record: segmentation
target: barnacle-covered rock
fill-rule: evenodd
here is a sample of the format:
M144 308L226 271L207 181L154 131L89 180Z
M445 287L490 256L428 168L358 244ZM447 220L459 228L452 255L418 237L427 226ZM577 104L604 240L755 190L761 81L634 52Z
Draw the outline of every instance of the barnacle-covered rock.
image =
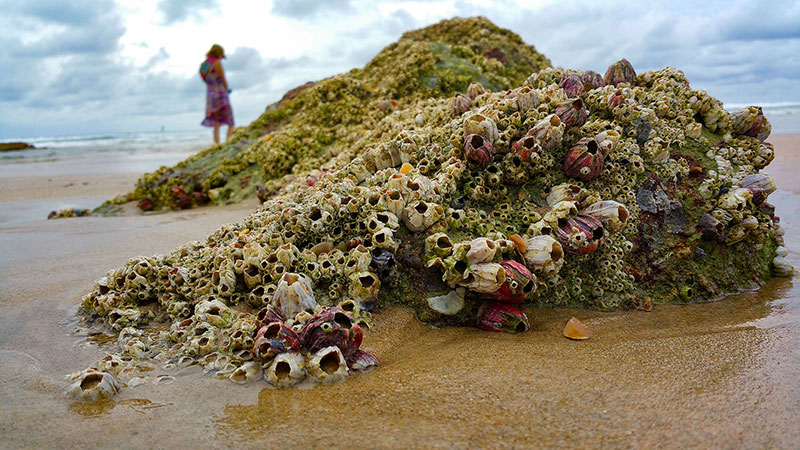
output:
M476 98L480 95L486 93L486 90L482 84L478 82L473 82L467 87L466 94L469 98L474 100Z
M263 371L261 365L257 362L253 361L249 361L232 371L229 376L229 380L237 384L245 384L256 381L262 378Z
M629 77L624 66L609 86L582 71L583 97L570 97L558 83L582 72L551 69L526 74L527 82L500 88L486 71L505 77L516 70L494 58L469 60L483 72L475 78L406 77L384 67L376 72L388 78L364 84L354 74L306 87L293 103L305 121L298 121L286 110L257 126L274 134L259 138L257 153L246 149L209 178L209 193L220 200L244 191L254 168L261 171L263 205L241 222L222 226L205 240L188 243L162 256L135 259L105 275L82 300L80 316L87 324L120 332L120 338L106 347L122 362L152 358L174 366L199 365L219 377L266 378L287 375L287 365L274 366L276 360L302 354L308 373L316 369L318 379L375 366L377 358L359 346L371 321L371 312L393 303L409 304L421 319L440 325L477 325L486 329L523 331L528 325L520 310L496 301L604 309L652 308L654 303L687 302L686 286L691 288L690 301L713 299L789 270L776 248L784 243L784 231L766 197L776 187L769 177L758 172L774 158L773 146L754 137L734 129L741 121L758 120L758 112L747 117L728 114L720 102L690 86L683 72L670 68ZM473 79L486 83L484 93L472 88L470 108L454 118L452 85L462 92ZM482 45L472 32L459 35L456 54L465 55ZM202 175L188 186L161 172L171 186L180 185L185 196L205 189ZM402 97L409 89L415 93L437 89L449 91L430 99ZM175 205L175 194L167 188L157 203ZM491 144L492 152L472 152L467 144L475 138L476 149ZM311 120L321 109L325 104L325 127ZM140 193L150 195L162 188L144 187ZM572 176L587 167L586 178Z
M500 302L514 304L522 303L534 289L536 277L522 264L513 260L509 260L500 262L500 266L505 270L505 279L496 291L483 296L486 298Z

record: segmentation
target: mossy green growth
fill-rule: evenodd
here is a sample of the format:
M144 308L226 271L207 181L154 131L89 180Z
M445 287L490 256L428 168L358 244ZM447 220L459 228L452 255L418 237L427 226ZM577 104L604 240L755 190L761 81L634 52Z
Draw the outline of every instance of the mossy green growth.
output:
M94 213L109 213L112 205L139 200L144 209L185 208L208 203L222 204L239 201L253 195L259 184L265 184L264 196L279 187L283 176L308 172L339 156L343 159L354 156L369 142L380 142L366 136L384 118L396 110L428 98L444 98L465 90L470 83L479 82L491 90L507 89L520 84L532 73L549 66L549 61L514 33L496 26L484 17L456 18L406 33L397 41L384 49L362 69L358 69L313 83L307 83L287 93L282 100L269 106L261 117L237 131L229 142L211 147L172 167L163 167L142 177L132 192L107 201Z

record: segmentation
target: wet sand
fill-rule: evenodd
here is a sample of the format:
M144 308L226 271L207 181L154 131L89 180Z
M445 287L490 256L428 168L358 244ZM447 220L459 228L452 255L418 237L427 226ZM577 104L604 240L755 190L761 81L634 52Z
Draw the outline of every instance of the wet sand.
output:
M74 332L76 306L95 280L135 255L164 252L186 241L203 238L221 224L244 218L256 203L132 217L46 220L37 213L95 197L109 197L121 192L118 183L129 187L137 175L124 173L85 185L81 180L53 177L53 190L21 178L0 186L0 399L0 427L4 447L184 447L263 446L384 448L519 447L795 447L800 440L800 288L797 279L774 279L761 289L709 304L657 306L654 311L606 313L582 310L526 308L533 330L519 335L493 334L465 328L434 329L417 322L407 308L393 307L376 316L376 329L366 334L364 347L379 356L383 365L370 373L354 375L344 383L305 389L276 390L261 384L241 386L207 377L192 368L177 372L174 384L128 387L112 400L94 404L75 403L63 397L64 374L83 369L105 354ZM774 136L777 158L767 170L781 189L770 197L782 219L791 261L800 266L800 149L800 136ZM583 320L596 336L587 342L569 341L560 336L561 327L573 315Z

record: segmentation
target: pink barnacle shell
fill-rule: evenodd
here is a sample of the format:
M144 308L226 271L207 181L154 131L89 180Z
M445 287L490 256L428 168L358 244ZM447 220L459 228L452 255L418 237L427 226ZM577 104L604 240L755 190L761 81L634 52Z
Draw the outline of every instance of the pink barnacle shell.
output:
M481 169L491 163L493 156L493 146L487 139L477 134L471 134L466 136L464 144L465 158L469 161L474 161Z
M598 73L591 70L588 70L583 73L582 79L584 86L585 91L590 91L596 88L605 86L605 82L602 76Z
M593 180L599 176L603 168L604 156L597 143L594 139L589 138L585 138L580 140L566 153L563 166L567 176L585 181Z
M465 95L460 93L456 93L453 99L452 108L452 114L455 118L461 115L472 107L472 102L471 98Z
M506 274L505 281L496 292L489 294L485 294L484 297L500 302L505 303L516 304L524 302L528 295L534 289L534 277L530 271L525 265L513 260L508 260L500 263Z
M567 129L573 127L580 127L588 120L588 111L585 107L583 101L579 98L575 99L571 99L558 103L555 109L555 113L564 124Z
M581 75L575 72L569 72L563 74L560 81L560 86L566 93L568 98L583 97L585 94L585 89L583 80Z
M539 147L534 136L528 134L513 144L512 148L512 152L517 155L522 162L529 162L531 153L537 153L539 148Z
M254 358L259 361L269 361L278 354L288 352L298 352L301 348L301 341L299 336L291 329L287 327L281 322L273 322L268 325L261 327L256 334L255 341L252 353Z
M353 320L350 316L338 307L331 307L312 317L303 327L300 334L304 349L312 353L330 346L337 346L345 357L349 356L359 348L363 338L363 331Z
M271 306L268 306L263 308L257 313L256 317L256 321L258 325L258 329L273 322L283 322L284 318L278 310Z
M585 255L594 252L604 241L604 237L605 233L601 221L593 216L585 214L578 214L578 215L565 221L555 232L557 238L568 253ZM577 233L583 236L579 245L573 236Z
M357 350L345 358L348 366L351 370L362 371L368 370L370 368L379 365L379 361L377 357L371 353L363 350Z
M515 307L509 304L487 301L481 307L478 313L477 327L486 331L503 332L514 333L528 331L530 327L529 321L525 314Z
M623 82L634 84L636 78L636 74L630 62L624 58L609 66L605 74L604 79L606 85L616 85Z
M622 90L617 90L609 96L607 102L609 109L612 109L624 103L625 99L622 93Z

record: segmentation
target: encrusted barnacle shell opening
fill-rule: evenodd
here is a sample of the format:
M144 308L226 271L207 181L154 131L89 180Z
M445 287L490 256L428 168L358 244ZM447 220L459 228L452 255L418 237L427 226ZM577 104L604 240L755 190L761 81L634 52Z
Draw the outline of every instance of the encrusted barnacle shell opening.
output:
M317 382L324 384L340 381L349 375L349 369L342 353L338 347L334 346L329 346L319 350L308 360L307 365L308 374Z
M91 402L110 398L117 394L120 390L120 385L110 373L90 368L72 376L73 382L64 394L76 400Z
M293 386L302 381L306 378L306 361L302 354L294 353L284 353L277 355L273 361L264 370L264 378L272 385L276 387L288 387Z
M473 162L479 167L484 167L492 161L494 149L491 143L484 137L478 134L470 134L465 137L464 148L465 160Z
M585 181L590 181L598 177L602 170L605 157L594 139L583 139L570 148L565 157L563 167L567 176Z

